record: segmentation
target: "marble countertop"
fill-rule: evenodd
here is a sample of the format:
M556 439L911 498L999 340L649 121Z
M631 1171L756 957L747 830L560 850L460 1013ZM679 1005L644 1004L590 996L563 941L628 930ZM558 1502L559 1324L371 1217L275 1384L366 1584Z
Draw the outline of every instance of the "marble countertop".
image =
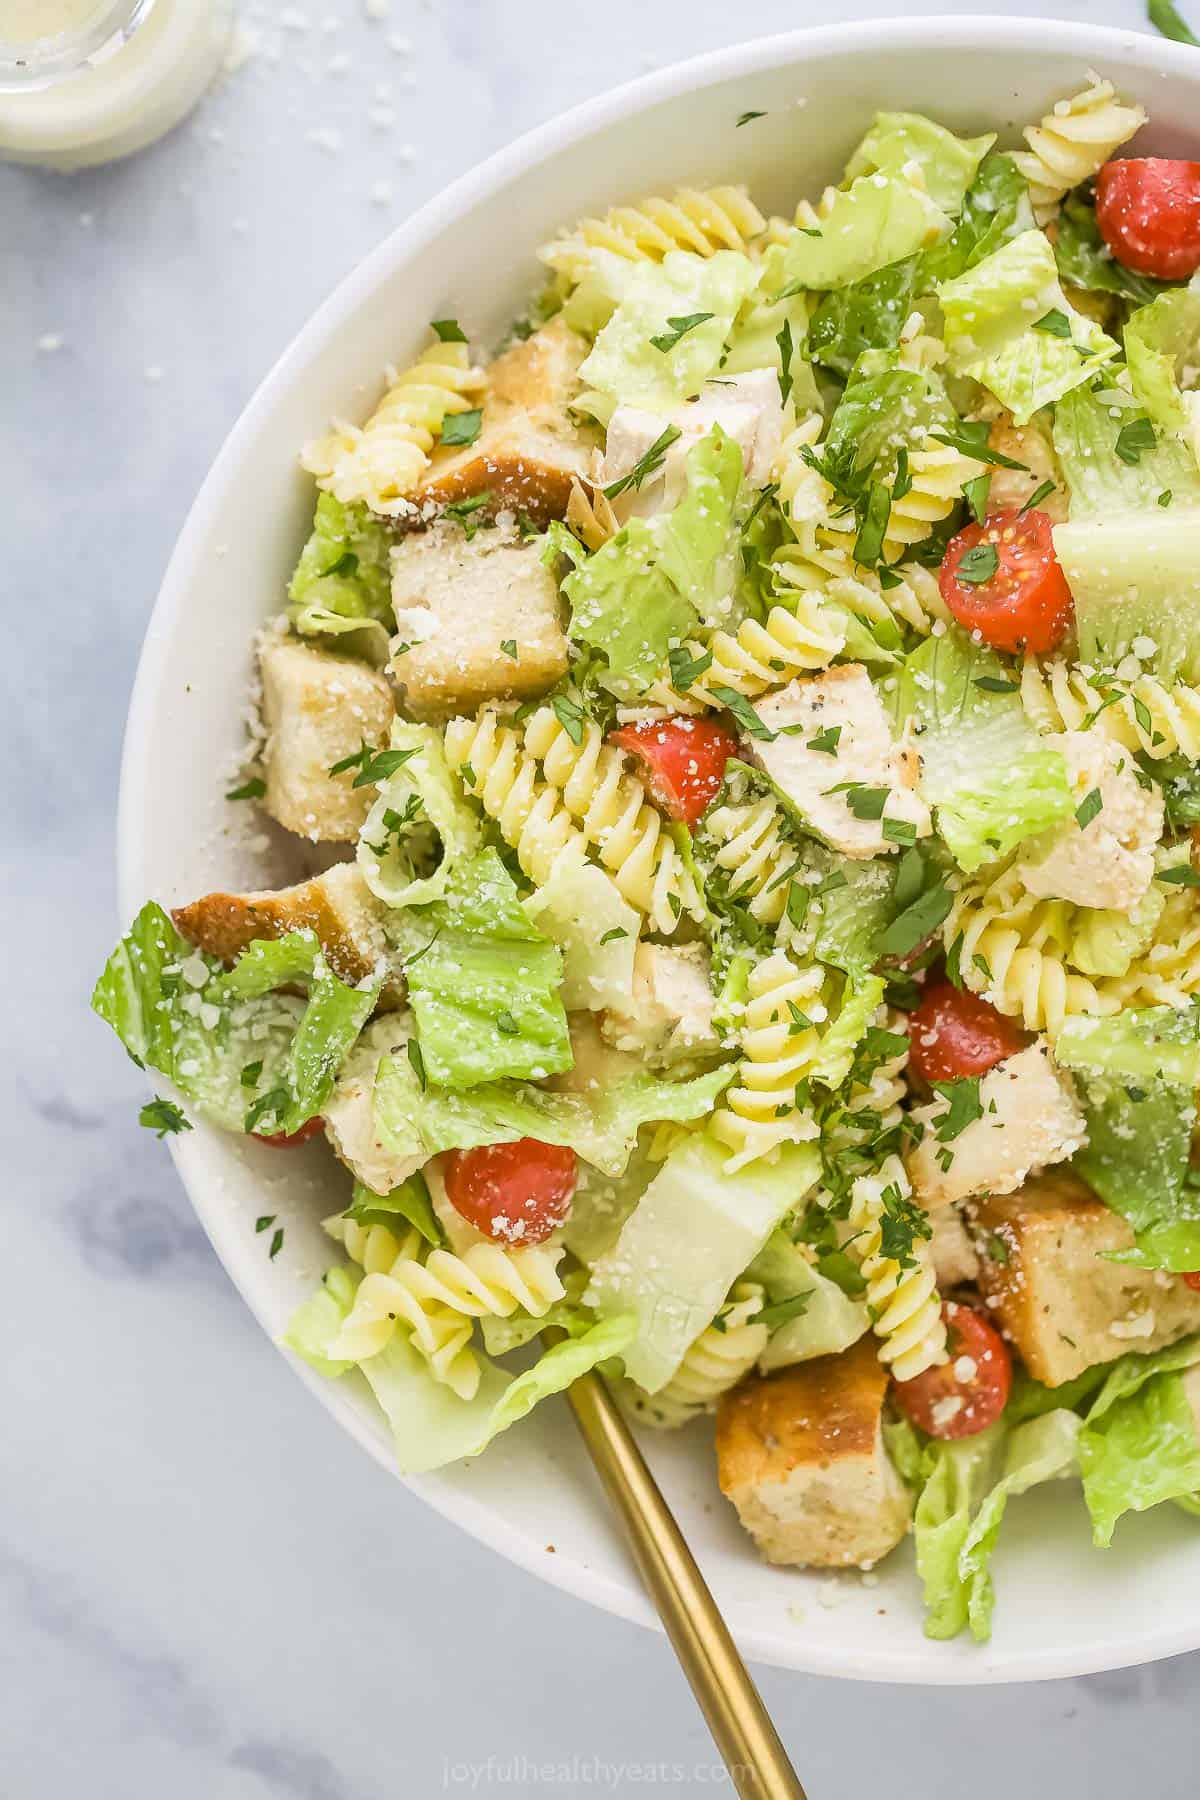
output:
M246 59L171 138L127 164L66 178L0 167L0 509L11 653L2 664L6 745L3 857L8 914L6 1157L13 1177L4 1209L6 1401L0 1456L0 1788L6 1800L416 1800L454 1790L554 1796L728 1787L665 1642L537 1583L461 1535L374 1467L293 1378L237 1297L188 1207L164 1150L136 1124L143 1084L84 1005L114 931L113 821L121 727L141 637L165 560L202 475L245 400L313 306L381 235L448 180L531 124L631 75L689 53L805 22L912 10L901 0L827 0L811 13L784 0L679 0L565 8L559 0L239 0ZM994 1691L870 1689L764 1670L760 1682L814 1800L857 1800L871 1790L997 1800L1015 1790L1073 1800L1193 1793L1199 1657L1064 1684ZM1141 26L1135 0L1057 0L1059 12ZM1040 14L1035 0L989 10Z

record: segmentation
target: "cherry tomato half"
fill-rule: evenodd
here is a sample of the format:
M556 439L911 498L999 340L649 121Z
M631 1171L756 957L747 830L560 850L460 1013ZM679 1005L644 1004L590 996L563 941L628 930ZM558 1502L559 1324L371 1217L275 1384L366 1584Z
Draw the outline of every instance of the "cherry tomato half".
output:
M1187 1286L1196 1291L1200 1292L1200 1271L1186 1272L1182 1278Z
M930 1084L982 1074L1024 1047L1025 1035L985 999L966 990L958 990L946 979L928 984L908 1023L911 1045L910 1066Z
M320 1134L324 1128L324 1120L319 1116L315 1116L307 1121L293 1133L253 1134L260 1143L277 1148L291 1148L299 1145Z
M1117 261L1133 271L1165 280L1187 280L1200 269L1200 162L1149 157L1112 160L1103 166L1096 179L1096 219L1105 242Z
M950 1301L942 1308L948 1331L949 1361L931 1368L911 1381L894 1383L895 1401L915 1425L935 1438L957 1439L975 1435L994 1422L1004 1410L1011 1386L1012 1368L1009 1350L996 1330L980 1312Z
M650 796L671 818L694 826L721 787L728 759L738 754L738 740L727 728L708 718L673 717L624 726L609 734L608 742L638 759Z
M448 1153L443 1166L446 1196L458 1213L485 1236L510 1245L529 1246L545 1241L567 1219L577 1179L577 1161L572 1149L549 1145L529 1137L515 1141Z
M991 514L983 524L971 523L951 540L939 571L940 594L956 621L969 631L976 631L991 647L1012 653L1026 648L1043 654L1057 647L1071 628L1074 612L1070 589L1054 551L1051 518L1037 509L1024 512L1013 510Z

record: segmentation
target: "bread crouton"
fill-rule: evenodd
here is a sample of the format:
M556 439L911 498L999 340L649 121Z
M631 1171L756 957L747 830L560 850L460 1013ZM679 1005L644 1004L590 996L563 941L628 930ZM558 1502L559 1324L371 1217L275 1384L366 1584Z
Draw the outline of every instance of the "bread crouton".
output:
M545 692L566 673L568 653L555 577L542 563L537 546L486 530L469 539L460 531L437 527L405 538L393 552L393 597L398 633L390 668L410 713L420 720L440 719L455 713L470 713L492 698L531 698Z
M818 676L798 678L757 704L758 716L775 738L754 743L752 758L796 807L807 824L831 846L852 859L869 859L896 849L897 837L885 835L884 820L907 824L916 837L930 834L930 812L917 791L919 764L916 751L896 744L881 700L864 666L847 663ZM886 789L882 810L852 807L855 789ZM833 753L812 744L821 733L832 734Z
M1089 1367L1131 1351L1154 1351L1200 1328L1200 1296L1176 1276L1111 1262L1104 1254L1132 1247L1133 1235L1127 1223L1098 1200L1084 1184L1066 1173L1038 1177L1012 1196L982 1199L971 1211L981 1251L978 1282L988 1304L1016 1346L1030 1373L1050 1386L1059 1386Z
M979 1259L969 1233L958 1210L953 1207L944 1207L931 1216L932 1231L931 1250L938 1287L942 1291L973 1282L978 1276Z
M928 1211L982 1193L1008 1194L1018 1189L1028 1176L1051 1164L1066 1160L1087 1143L1086 1124L1069 1078L1055 1067L1043 1043L1035 1043L992 1068L980 1079L979 1099L983 1112L948 1142L938 1141L938 1122L951 1110L945 1095L914 1109L912 1119L923 1128L923 1137L906 1157L908 1172L919 1201Z
M418 505L444 505L489 492L497 506L523 512L540 524L564 516L574 479L586 473L591 458L592 438L572 420L567 407L579 388L579 368L590 346L558 316L499 357L488 369L482 426L476 442L465 448L436 450L415 496Z
M354 771L331 777L329 769L356 751L364 740L373 747L386 743L396 706L386 679L363 663L333 655L296 639L268 638L260 654L263 720L268 734L263 757L266 785L263 807L284 827L313 842L353 842L375 795L369 788L353 788Z
M716 1423L719 1484L764 1556L772 1563L827 1567L866 1566L888 1553L908 1531L912 1497L891 1463L882 1437L882 1411L889 1378L868 1338L840 1354L816 1359L764 1378L751 1378L721 1399Z
M302 883L279 890L243 893L213 892L173 911L173 920L181 933L205 952L229 963L257 939L277 939L294 930L311 929L319 940L333 972L351 986L374 975L387 960L388 947L381 923L384 909L367 887L356 863L344 863ZM403 982L393 973L385 982L379 1005L396 1006L403 997Z

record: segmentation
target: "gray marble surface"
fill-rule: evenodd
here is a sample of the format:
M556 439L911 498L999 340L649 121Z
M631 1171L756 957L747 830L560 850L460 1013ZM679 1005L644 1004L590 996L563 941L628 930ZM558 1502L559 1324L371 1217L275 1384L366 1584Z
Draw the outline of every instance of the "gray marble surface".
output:
M142 1081L84 1009L89 985L115 930L112 839L120 733L140 639L170 547L209 460L260 377L329 287L392 225L446 181L529 125L645 68L737 38L864 11L848 0L807 9L779 0L612 0L593 8L546 0L241 2L255 52L171 139L126 165L68 178L0 168L0 535L10 652L3 660L5 947L4 1427L0 1439L0 1788L5 1800L390 1800L458 1791L557 1796L723 1787L704 1729L664 1642L535 1582L460 1535L372 1465L305 1394L240 1303L191 1214L165 1153L136 1123ZM1165 1800L1195 1792L1195 1702L1200 1656L1146 1670L1039 1688L957 1692L860 1688L764 1670L761 1683L814 1800L853 1800L870 1791L997 1800L1013 1792L1108 1800L1137 1791ZM1059 0L1060 12L1140 24L1134 0Z

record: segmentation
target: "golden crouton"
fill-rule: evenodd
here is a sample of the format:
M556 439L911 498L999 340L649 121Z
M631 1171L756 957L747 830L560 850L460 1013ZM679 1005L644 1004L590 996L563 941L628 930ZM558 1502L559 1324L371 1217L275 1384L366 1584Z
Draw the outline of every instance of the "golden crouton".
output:
M555 577L542 563L537 546L494 531L480 531L470 540L460 531L439 526L404 538L393 554L393 600L399 636L390 668L409 712L422 721L471 712L493 698L528 698L545 692L566 673L568 653Z
M523 512L540 525L565 514L573 479L587 471L591 452L591 438L571 419L567 407L579 388L579 368L589 344L557 317L498 358L488 369L481 433L467 448L436 450L415 497L418 505L440 505L490 493L497 506Z
M230 962L256 939L277 939L294 930L313 930L334 973L351 986L374 975L387 960L388 948L381 921L384 909L370 892L356 863L338 864L317 877L285 889L240 894L216 891L173 911L174 922L181 933L208 954ZM380 1006L396 1006L404 994L399 975L388 976L381 997Z
M333 655L297 640L280 637L266 640L260 654L263 718L268 734L264 755L266 785L263 807L281 824L309 841L353 842L375 795L372 788L353 788L354 771L331 777L329 769L359 748L364 740L373 747L386 743L396 706L387 681L364 663Z
M1071 1175L1044 1173L1013 1195L983 1199L972 1210L980 1253L978 1282L987 1302L1033 1376L1051 1386L1059 1386L1087 1368L1130 1351L1154 1351L1200 1328L1200 1297L1177 1276L1107 1261L1104 1253L1130 1248L1134 1239L1128 1225Z
M886 1453L882 1433L882 1409L889 1379L868 1337L842 1353L806 1362L765 1378L750 1378L720 1400L717 1424L719 1483L768 1562L833 1567L871 1565L894 1547L908 1530L912 1499Z

